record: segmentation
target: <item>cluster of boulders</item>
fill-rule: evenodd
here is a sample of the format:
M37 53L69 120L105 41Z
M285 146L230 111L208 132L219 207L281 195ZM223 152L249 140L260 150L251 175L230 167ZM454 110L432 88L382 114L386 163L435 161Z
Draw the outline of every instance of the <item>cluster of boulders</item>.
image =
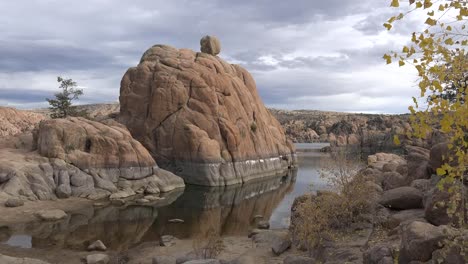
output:
M395 155L381 153L369 156L368 161L369 166L364 172L374 177L375 181L382 189L378 202L377 210L374 225L381 226L388 231L388 237L373 245L365 252L364 263L372 264L376 263L394 263L392 259L398 259L398 263L466 263L460 247L466 247L468 232L462 228L456 229L452 227L460 227L458 217L465 217L464 222L468 220L466 212L467 186L460 181L460 185L463 190L459 194L465 195L456 200L451 200L450 197L457 194L450 191L440 184L441 178L436 175L436 169L446 162L443 158L449 156L447 143L440 143L433 146L431 150L419 147L410 146L406 147L407 153L405 159ZM448 210L451 202L455 203L455 214L451 214ZM451 245L451 241L461 241ZM438 261L443 258L443 262Z
M369 156L367 161L368 166L360 171L358 175L362 175L372 182L368 183L369 192L374 193L369 198L373 204L370 215L364 215L363 220L359 228L362 232L370 234L358 245L353 226L357 223L350 223L350 227L345 231L353 231L352 239L346 243L327 247L333 253L328 256L339 255L338 248L347 252L367 264L407 263L466 263L464 255L468 246L468 231L461 226L460 217L464 217L464 223L468 221L468 209L466 205L468 200L468 186L461 180L456 184L461 190L456 191L450 190L442 184L441 177L436 175L436 170L447 161L449 150L446 142L436 144L430 149L414 146L405 146L406 153L404 157L395 154L385 153L379 153ZM300 215L294 213L294 208L306 201L306 195L297 198L293 206L291 220L293 226L299 219ZM444 262L437 262L442 258Z

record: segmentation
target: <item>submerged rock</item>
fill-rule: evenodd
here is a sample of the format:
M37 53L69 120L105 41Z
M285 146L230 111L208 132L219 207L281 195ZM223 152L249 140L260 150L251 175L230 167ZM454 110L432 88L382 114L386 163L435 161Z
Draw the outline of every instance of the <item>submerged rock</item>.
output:
M250 180L279 174L295 164L294 146L287 140L283 129L278 122L262 103L257 91L255 82L247 70L237 65L231 65L218 57L185 49L178 49L164 45L155 45L144 53L137 67L130 68L122 78L120 94L120 102L121 106L120 121L126 125L134 137L141 142L155 158L160 166L171 171L184 178L187 183L210 186L218 186L242 183Z
M67 217L67 215L64 211L57 209L53 209L51 210L42 210L37 212L36 215L36 216L42 220L47 221L54 221L63 219Z
M87 251L95 251L93 250L102 251L106 251L107 249L107 248L101 240L98 240L89 245L87 249L89 250Z

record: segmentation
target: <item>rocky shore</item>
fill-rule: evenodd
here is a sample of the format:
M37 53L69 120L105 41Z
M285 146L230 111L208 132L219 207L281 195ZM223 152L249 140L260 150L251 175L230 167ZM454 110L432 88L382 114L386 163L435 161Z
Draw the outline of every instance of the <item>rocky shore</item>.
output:
M468 183L466 175L463 183L457 183L461 190L452 192L440 184L441 178L434 173L445 162L448 155L447 143L439 143L428 149L412 146L406 146L406 156L400 156L388 153L378 153L368 157L368 167L360 171L358 175L362 175L368 180L369 204L370 211L363 212L359 221L351 223L342 223L346 226L340 229L341 235L340 239L327 239L322 248L314 249L310 253L320 258L309 258L311 264L318 260L322 263L363 263L367 264L416 263L466 263L466 251L468 247L468 231L465 226L460 226L460 222L466 223L468 219L467 194ZM300 207L305 205L308 196L315 200L317 196L328 195L319 193L306 195L297 198L292 209L292 226L298 225L306 219L296 213ZM453 208L452 214L449 208Z

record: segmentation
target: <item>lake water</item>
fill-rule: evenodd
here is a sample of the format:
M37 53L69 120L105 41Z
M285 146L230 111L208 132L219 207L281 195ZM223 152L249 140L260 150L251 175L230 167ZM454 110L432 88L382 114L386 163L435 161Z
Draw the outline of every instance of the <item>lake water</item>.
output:
M298 169L289 171L288 175L272 179L252 182L239 186L233 186L214 188L195 186L187 186L184 191L173 192L151 205L144 205L132 204L121 206L90 207L74 212L69 212L69 217L65 220L53 223L35 222L5 227L0 227L0 242L14 247L52 249L69 249L84 250L91 241L102 240L107 247L116 250L127 250L141 243L151 241L158 241L162 235L172 235L178 238L189 238L215 231L224 236L247 235L251 229L255 227L259 220L268 220L272 229L288 227L289 223L290 209L295 197L310 191L326 188L326 184L319 176L319 170L321 166L321 160L329 158L327 154L318 151L328 144L312 143L310 144L298 144ZM182 219L184 223L172 223L172 219Z

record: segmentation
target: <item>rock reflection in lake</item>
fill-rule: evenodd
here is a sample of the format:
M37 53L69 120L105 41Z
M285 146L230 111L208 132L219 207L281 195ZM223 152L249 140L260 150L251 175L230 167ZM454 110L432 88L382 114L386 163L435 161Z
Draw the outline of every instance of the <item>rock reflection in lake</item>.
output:
M84 250L89 244L99 239L110 249L118 251L124 251L142 242L151 241L158 241L161 235L173 235L179 238L189 238L213 228L225 236L234 235L246 235L255 224L254 216L261 215L267 220L286 194L291 191L295 180L296 171L291 171L288 175L267 180L252 182L244 185L212 188L195 186L187 186L183 192L170 193L165 199L149 205L140 205L132 204L122 207L111 206L100 208L88 207L79 211L69 212L69 217L62 221L50 223L46 222L35 222L8 226L2 228L8 231L8 237L1 239L11 246L30 247L44 249L69 249ZM185 223L169 223L169 219L183 219ZM16 239L24 236L32 239ZM21 240L30 243L22 245Z

